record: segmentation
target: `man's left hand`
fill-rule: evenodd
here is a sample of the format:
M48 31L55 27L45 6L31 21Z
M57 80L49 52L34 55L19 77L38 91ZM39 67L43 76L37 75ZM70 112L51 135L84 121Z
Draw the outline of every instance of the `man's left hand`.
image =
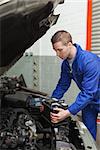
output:
M54 108L54 111L57 111L59 113L51 113L53 112L50 113L51 119L52 124L53 123L57 123L61 121L70 116L70 113L68 109L66 110L65 110L61 108Z

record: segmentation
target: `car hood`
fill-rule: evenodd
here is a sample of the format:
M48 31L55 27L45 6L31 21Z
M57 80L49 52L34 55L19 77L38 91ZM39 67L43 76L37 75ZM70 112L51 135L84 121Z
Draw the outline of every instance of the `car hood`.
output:
M54 15L53 12L56 6L59 4L64 2L64 0L29 0L0 0L0 16L1 34L1 38L0 42L1 46L0 47L0 74L2 74L7 70L21 57L25 50L34 44L34 42L35 42L44 35L49 28L56 23L59 16L60 15Z

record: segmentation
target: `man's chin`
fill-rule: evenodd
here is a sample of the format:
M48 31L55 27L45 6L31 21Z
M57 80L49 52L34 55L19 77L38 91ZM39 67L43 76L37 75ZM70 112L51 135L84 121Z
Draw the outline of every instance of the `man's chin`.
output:
M68 58L58 57L63 60L67 59Z

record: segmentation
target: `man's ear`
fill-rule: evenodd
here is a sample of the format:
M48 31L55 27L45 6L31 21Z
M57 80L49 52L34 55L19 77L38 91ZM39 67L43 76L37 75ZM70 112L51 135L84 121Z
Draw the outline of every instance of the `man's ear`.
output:
M70 41L68 44L68 46L72 46L73 45Z

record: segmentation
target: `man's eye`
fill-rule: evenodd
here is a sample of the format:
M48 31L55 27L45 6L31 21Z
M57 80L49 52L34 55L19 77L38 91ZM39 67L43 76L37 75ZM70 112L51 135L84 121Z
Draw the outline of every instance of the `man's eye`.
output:
M62 51L64 49L59 49L59 51Z

